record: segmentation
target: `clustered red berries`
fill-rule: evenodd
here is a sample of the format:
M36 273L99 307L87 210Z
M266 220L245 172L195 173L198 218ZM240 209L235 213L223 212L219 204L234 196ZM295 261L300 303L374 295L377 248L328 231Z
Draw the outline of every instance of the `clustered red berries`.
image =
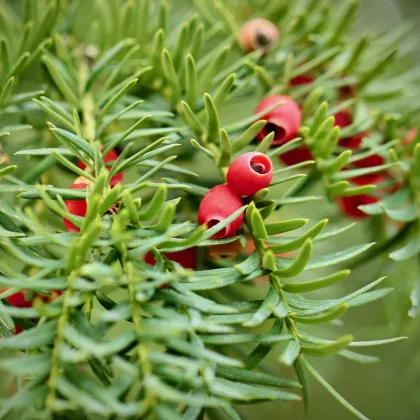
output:
M256 108L255 113L260 114L267 110L266 114L260 117L260 120L267 120L266 124L256 137L257 141L262 141L269 133L274 132L272 146L277 147L283 145L297 137L302 123L301 111L298 104L289 96L281 95L272 95L263 99ZM379 197L372 194L361 194L356 196L342 197L338 199L339 205L344 214L353 218L364 218L369 216L357 208L361 205L371 204L379 201ZM283 163L289 166L312 159L311 150L304 144L294 149L283 153L278 157ZM384 158L376 153L365 158L357 160L352 163L352 168L364 168L384 165ZM363 140L367 133L362 132L349 137L344 137L339 140L339 146L346 148L356 150L360 148ZM355 186L361 186L370 184L377 185L386 179L385 174L376 174L372 176L364 176L352 178L348 181ZM343 129L353 124L352 116L348 110L344 110L335 114L335 125ZM299 75L290 81L291 86L311 84L314 80L311 76ZM252 188L247 185L242 188Z
M250 152L241 155L234 160L230 166L227 173L227 183L213 187L204 197L200 204L198 212L198 224L206 225L209 229L227 218L242 207L243 203L241 197L248 197L267 187L270 183L273 177L273 169L271 160L265 154L257 152ZM237 218L214 235L212 239L220 239L236 235L244 220L244 215L240 214Z

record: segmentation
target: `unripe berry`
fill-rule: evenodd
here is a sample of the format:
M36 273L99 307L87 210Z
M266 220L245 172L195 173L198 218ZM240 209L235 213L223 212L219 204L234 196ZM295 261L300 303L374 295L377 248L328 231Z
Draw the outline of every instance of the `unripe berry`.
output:
M274 146L282 145L296 137L301 124L301 112L297 103L290 97L282 95L273 95L267 97L261 101L256 110L255 113L260 113L281 101L284 102L259 119L268 121L265 126L257 135L257 140L262 141L267 134L274 131L275 135L272 144Z
M68 211L72 214L78 216L85 217L87 210L87 203L85 199L80 200L65 200L65 204ZM75 181L70 188L73 189L86 189L90 185L90 181L83 177L78 177ZM69 232L78 232L81 230L67 219L63 218L64 224Z
M243 196L249 196L254 194L269 185L273 177L273 168L271 160L265 154L258 152L248 152L237 157L231 164L227 173L227 184L232 191L238 195Z
M258 50L262 50L263 52L267 52L273 48L274 48L278 41L279 33L277 27L271 22L265 19L260 18L249 21L242 26L239 37L239 41L242 47L246 52L250 52Z
M224 220L243 206L242 202L239 196L232 191L226 184L219 185L209 190L202 200L199 207L198 214L198 224L205 225L209 228ZM217 239L234 236L242 224L244 217L242 212L237 218L224 228L211 237Z
M118 159L118 153L114 150L109 151L104 158L104 164L115 161ZM121 172L116 174L111 178L110 183L111 187L115 187L114 186L119 183L122 183L123 179L123 173ZM78 161L78 166L80 169L84 170L86 169L86 165L83 161ZM108 167L108 171L112 170Z
M164 253L164 255L168 260L176 262L186 269L195 269L196 261L196 247L192 247L181 251ZM149 251L145 256L144 260L146 263L155 266L156 262L151 253Z

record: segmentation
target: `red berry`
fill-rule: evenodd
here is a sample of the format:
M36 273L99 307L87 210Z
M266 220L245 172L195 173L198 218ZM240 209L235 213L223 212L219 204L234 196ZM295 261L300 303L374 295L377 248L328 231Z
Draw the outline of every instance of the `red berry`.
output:
M247 22L242 26L239 36L239 40L240 44L245 51L248 52L259 50L267 52L273 48L277 43L279 35L277 27L271 22L265 19L259 18L258 19L254 19Z
M353 166L360 168L364 168L382 165L383 163L384 165L385 161L383 157L377 154L374 154L370 156L360 160L353 162Z
M196 248L192 247L181 251L164 253L164 255L168 260L173 261L179 263L183 267L187 269L195 269L196 257ZM148 252L143 260L150 265L155 265L156 261L155 260L150 252Z
M348 181L359 186L361 186L371 184L378 184L384 181L385 179L384 175L383 174L376 172L378 173L374 173L362 175L352 178Z
M359 133L353 136L339 139L339 143L342 147L346 147L351 149L355 149L359 148L363 139L364 135L363 133ZM346 111L341 111L334 115L335 121L335 126L342 128L348 127L352 124L352 120L350 114Z
M29 301L25 300L25 295L23 291L21 291L7 297L6 299L11 305L16 307L27 308L32 307L32 301ZM2 293L6 291L8 289L2 289L0 292Z
M291 150L280 155L279 158L282 162L288 166L310 160L313 158L311 153L309 149L306 145L303 145L299 147L299 148Z
M86 200L65 200L65 204L68 211L72 214L78 216L85 217L87 210L87 204ZM72 189L86 189L90 185L90 181L83 177L79 177L70 187ZM81 230L67 219L63 217L64 224L69 232L78 232Z
M375 154L361 160L353 162L353 166L362 168L382 165L385 161L383 157L377 154ZM363 139L366 133L359 133L351 137L339 139L339 144L344 147L351 149L356 149L360 148ZM344 128L348 126L352 123L351 117L347 111L341 111L335 115L335 125L341 127L339 128Z
M335 125L341 128L344 128L352 124L352 120L349 113L346 111L340 111L334 115L335 121Z
M379 198L375 196L366 194L355 195L357 196L343 197L339 197L338 200L341 209L343 213L347 216L351 218L363 219L369 217L369 215L361 211L358 207L362 205L366 205L375 203L379 201ZM361 186L371 184L378 184L384 180L384 176L379 173L374 173L372 174L368 174L353 178L348 181L354 184Z
M104 158L104 163L107 163L115 161L118 159L118 155L116 151L114 150L110 150ZM122 182L123 178L123 173L121 172L115 175L111 178L110 183L111 187L113 187L117 184ZM78 163L78 167L83 170L87 169L86 168L86 164L84 162L80 161ZM108 167L108 171L112 170Z
M369 217L369 215L361 211L358 207L362 205L366 205L375 203L380 200L376 197L365 194L358 195L349 197L340 197L339 202L342 212L347 216L351 218L363 219Z
M210 228L229 217L233 213L242 207L242 202L239 196L232 191L226 184L222 184L213 188L205 195L200 204L198 212L198 224L205 225ZM243 212L232 222L213 236L213 239L219 239L234 236L237 232L243 221L244 217Z
M292 86L296 86L309 84L313 82L315 80L312 77L304 75L300 75L295 77L290 80L290 85Z
M32 301L29 301L25 300L25 295L23 291L21 291L7 297L6 300L13 306L23 308L29 308L33 305ZM22 327L18 326L20 325L15 324L15 329L14 334L16 335L23 331ZM0 292L1 293L5 292L8 289L4 288L6 289L1 289Z
M271 160L264 154L259 152L248 152L237 157L231 164L227 173L227 184L232 191L238 195L243 196L249 196L254 194L269 185L273 177L273 168Z
M301 112L298 105L294 100L287 96L279 95L273 95L267 97L260 102L255 112L260 113L281 101L285 102L272 110L259 119L268 121L263 129L258 133L257 138L258 141L262 141L266 135L273 131L275 134L272 144L273 146L281 145L295 138L301 125Z
M20 325L16 324L15 325L15 330L14 334L16 335L22 333L20 332L24 331L22 327Z

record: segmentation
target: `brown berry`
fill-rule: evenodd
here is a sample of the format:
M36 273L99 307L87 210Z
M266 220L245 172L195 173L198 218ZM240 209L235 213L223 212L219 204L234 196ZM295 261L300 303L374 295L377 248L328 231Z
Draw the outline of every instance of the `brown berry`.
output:
M273 48L274 48L277 43L279 36L279 32L276 26L271 22L265 19L259 18L258 19L254 19L247 22L242 26L240 33L240 43L242 47L246 52L250 52L258 50L262 50L263 52L267 52Z

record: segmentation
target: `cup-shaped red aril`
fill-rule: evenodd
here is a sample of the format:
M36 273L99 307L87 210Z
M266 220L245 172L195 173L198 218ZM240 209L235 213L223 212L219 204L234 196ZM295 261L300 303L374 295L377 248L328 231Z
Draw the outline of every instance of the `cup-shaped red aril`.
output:
M214 187L206 193L200 204L198 212L198 223L201 225L205 225L209 228L213 227L227 218L242 207L243 204L241 198L230 189L225 183ZM244 215L243 213L225 227L215 234L212 238L217 239L234 236L240 227L244 219Z
M271 95L262 100L256 109L255 113L260 113L279 103L279 105L260 118L260 120L266 120L267 122L263 129L257 134L257 140L262 141L266 135L272 132L275 133L272 145L275 146L281 145L293 139L297 136L302 121L300 108L294 100L288 96L282 95Z
M274 48L278 41L279 36L279 32L276 26L271 22L265 19L259 18L248 21L244 24L240 30L239 39L240 44L245 51L248 52L259 50L265 53Z
M68 211L73 215L84 217L87 211L87 203L85 199L81 200L65 200L65 204ZM90 181L83 177L79 177L70 187L72 189L79 189L86 190L89 185L90 185ZM69 232L79 232L80 228L74 225L72 222L65 218L63 220L65 226Z
M117 160L118 158L118 153L114 150L109 151L104 158L104 164L109 163ZM111 178L110 183L111 187L113 187L123 181L123 173L121 172L116 174ZM86 164L83 161L78 161L78 167L83 170L87 169L86 168ZM108 171L110 171L110 168L108 168Z
M250 196L267 187L270 183L273 177L273 167L270 158L264 154L259 152L248 152L237 157L231 164L227 173L227 184L232 191L238 195L243 196Z

